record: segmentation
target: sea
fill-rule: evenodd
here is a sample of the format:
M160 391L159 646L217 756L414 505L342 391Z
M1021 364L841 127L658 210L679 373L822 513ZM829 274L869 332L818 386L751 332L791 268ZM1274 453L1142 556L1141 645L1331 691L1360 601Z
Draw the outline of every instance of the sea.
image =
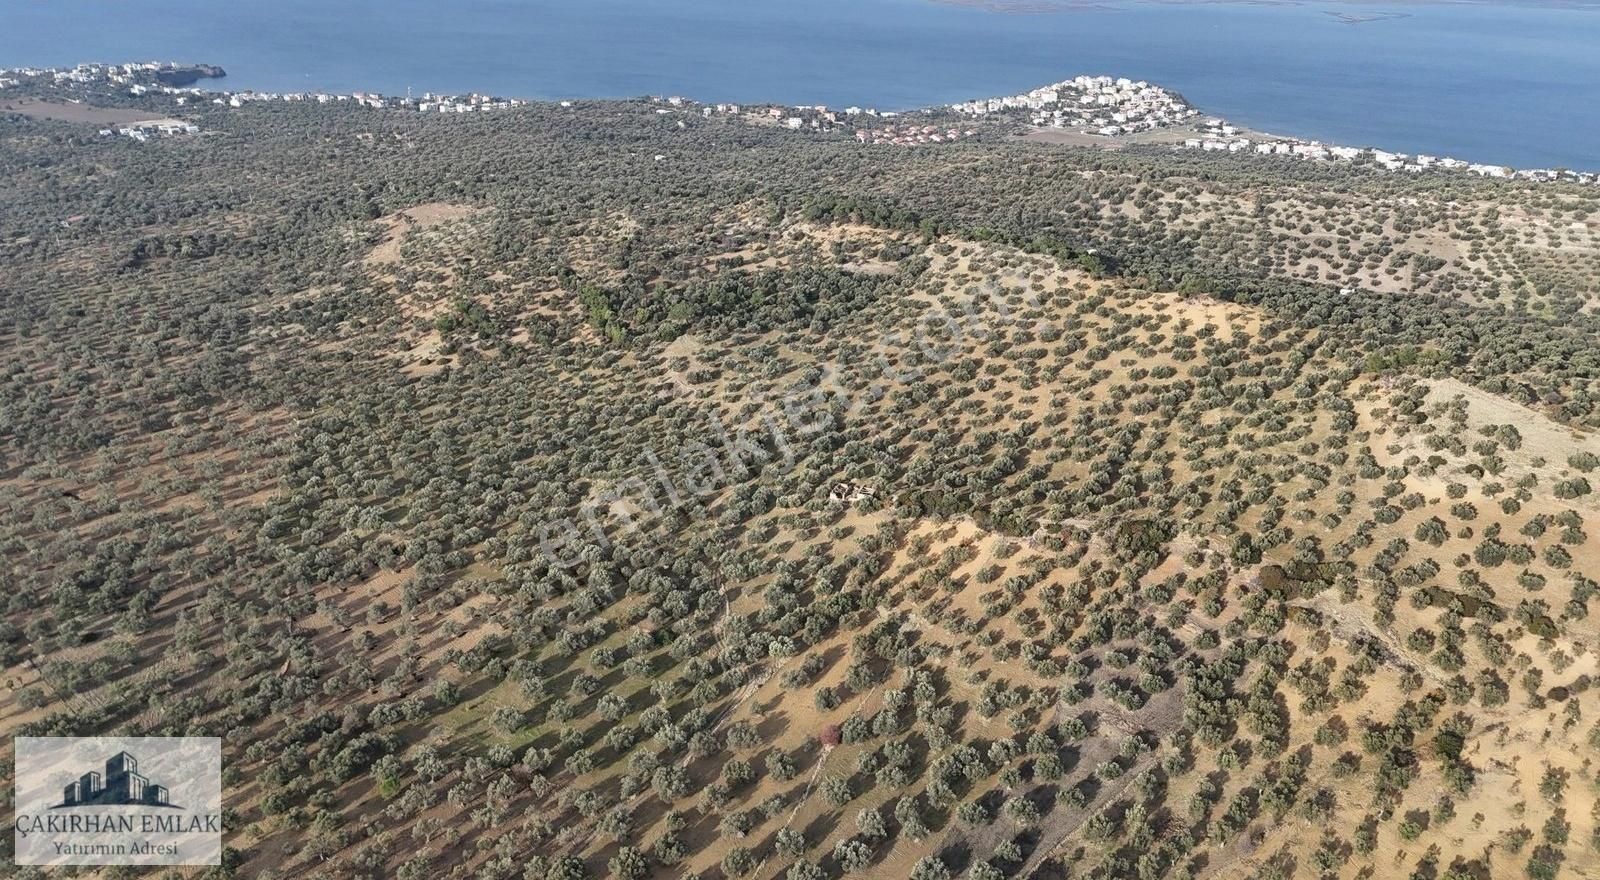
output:
M1254 129L1350 145L1443 155L1520 167L1600 169L1600 3L1436 2L1125 2L1121 0L425 0L4 0L0 5L0 67L154 59L221 64L229 73L219 88L285 91L485 93L542 100L674 94L699 100L869 107L897 110L1019 92L1083 73L1146 79L1179 92L1204 111Z

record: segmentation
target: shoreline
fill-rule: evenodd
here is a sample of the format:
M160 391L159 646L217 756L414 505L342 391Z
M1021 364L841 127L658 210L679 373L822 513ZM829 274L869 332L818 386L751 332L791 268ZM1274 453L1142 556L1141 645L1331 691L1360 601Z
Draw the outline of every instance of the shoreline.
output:
M1160 118L1123 132L1110 125L1092 131L1063 124L1059 110L1052 126L1035 112L1029 131L1012 137L1020 141L1113 149L1145 145L1323 161L1361 161L1386 171L1419 173L1466 172L1484 177L1537 183L1564 182L1582 185L1600 185L1600 169L1526 168L1386 150L1375 146L1352 147L1294 135L1273 134L1206 115L1206 128L1189 124L1204 114L1178 92L1145 82L1083 75L1023 94L890 111L866 110L865 115L897 123L949 113L975 121L992 115L1011 122L1021 122L1016 114L995 111L1043 110L1058 104L1054 90L1087 83L1142 87L1141 100L1152 94L1167 103ZM462 95L423 94L422 98L388 96L376 93L280 92L206 87L205 81L229 75L215 64L155 61L113 63L87 62L68 67L0 67L0 111L77 122L123 122L132 117L171 116L173 111L98 107L73 97L60 104L31 94L7 94L28 79L30 85L70 89L95 85L125 88L131 97L173 96L179 112L194 98L236 108L259 101L312 101L325 104L346 103L378 109L411 109L420 112L470 112L501 109L538 103L569 107L578 102L664 101L673 106L703 108L707 116L731 107L737 115L741 104L708 103L682 97L638 96L561 98L529 97L505 98L473 92ZM757 102L747 107L773 108L772 117L797 130L831 131L849 125L824 106ZM825 116L826 126L814 118L783 116L775 108ZM858 141L876 144L892 142L862 136L863 129L855 128ZM1173 106L1187 109L1187 114L1165 114ZM931 142L944 143L962 138L933 137ZM845 115L858 116L864 111L852 106Z
M970 100L940 108L972 120L996 119L1032 127L1021 139L1114 149L1143 144L1171 146L1178 149L1233 153L1311 161L1365 163L1388 172L1416 173L1465 172L1488 178L1521 180L1535 183L1566 182L1581 185L1600 185L1600 171L1554 167L1515 168L1504 164L1481 163L1449 156L1393 151L1373 146L1352 146L1292 135L1276 135L1230 122L1219 116L1204 114L1179 93L1143 80L1082 75L1023 93Z

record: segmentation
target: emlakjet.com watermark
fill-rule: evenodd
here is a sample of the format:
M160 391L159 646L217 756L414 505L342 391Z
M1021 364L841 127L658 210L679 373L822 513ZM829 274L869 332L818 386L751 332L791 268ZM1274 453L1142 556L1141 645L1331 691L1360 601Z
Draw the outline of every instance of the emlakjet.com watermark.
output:
M221 740L213 737L18 737L15 741L15 863L25 865L215 865L221 863Z

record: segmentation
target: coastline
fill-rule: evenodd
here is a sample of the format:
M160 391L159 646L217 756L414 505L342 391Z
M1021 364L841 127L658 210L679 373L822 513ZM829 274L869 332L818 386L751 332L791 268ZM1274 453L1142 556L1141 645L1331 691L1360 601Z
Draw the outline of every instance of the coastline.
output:
M1600 117L1587 111L1583 83L1600 81L1600 17L1542 3L1293 3L1114 0L1102 11L1065 15L1004 15L924 0L826 0L809 15L791 4L736 5L735 0L700 0L683 6L630 0L541 10L521 4L470 4L449 16L414 15L428 0L398 0L373 16L346 17L315 7L286 11L250 3L236 11L180 0L181 21L109 6L103 33L86 33L69 8L97 0L63 0L49 5L23 4L8 37L0 37L0 66L28 63L61 67L85 58L152 57L219 61L228 67L227 90L277 91L490 92L534 100L617 98L677 93L707 101L860 104L903 110L1020 89L1078 71L1108 71L1170 85L1204 109L1253 128L1322 140L1455 155L1522 166L1592 166L1600 136ZM1410 18L1349 27L1323 11L1365 12L1370 8L1413 12ZM618 51L626 63L593 64L606 51Z
M1137 145L1166 145L1177 149L1233 153L1308 161L1369 164L1388 172L1421 173L1464 172L1487 178L1523 180L1536 183L1563 182L1585 185L1600 184L1598 171L1557 168L1514 168L1507 165L1475 162L1446 155L1398 152L1370 146L1350 146L1299 136L1271 134L1204 114L1181 94L1142 80L1082 75L1022 93L967 101L942 108L966 118L978 120L994 118L1013 123L1027 122L1031 129L1021 137L1025 140L1117 149Z
M1471 172L1483 177L1590 185L1600 184L1600 170L1513 167L1431 155L1394 152L1375 147L1351 147L1230 124L1219 117L1206 117L1179 93L1141 80L1082 75L1023 94L888 112L852 107L841 112L819 105L754 104L768 113L752 121L811 131L853 130L861 143L919 146L957 141L977 132L926 126L919 130L899 124L947 113L978 121L992 115L1004 121L1021 121L1014 111L1032 111L1030 130L1012 137L1020 141L1110 149L1155 146L1325 161L1365 161L1391 172ZM228 76L220 65L173 62L130 62L118 64L85 63L69 68L0 68L0 112L87 123L130 124L114 131L145 141L157 126L163 136L199 131L175 116L194 101L236 108L262 101L300 101L425 112L462 113L505 109L537 102L569 107L577 101L627 101L639 98L534 99L499 97L477 93L398 98L374 93L282 92L232 91L193 84ZM174 99L177 110L96 107L72 96L63 103L15 91L23 83L92 93L91 85L125 89L129 97L157 100L164 95ZM1056 90L1111 89L1112 99L1099 94L1099 105L1110 105L1115 120L1085 117L1098 108L1071 107ZM662 99L671 107L740 115L741 104L711 104L676 96ZM892 123L887 129L862 129L853 118L863 115ZM1068 106L1080 127L1069 125L1057 109L1053 123L1039 111Z

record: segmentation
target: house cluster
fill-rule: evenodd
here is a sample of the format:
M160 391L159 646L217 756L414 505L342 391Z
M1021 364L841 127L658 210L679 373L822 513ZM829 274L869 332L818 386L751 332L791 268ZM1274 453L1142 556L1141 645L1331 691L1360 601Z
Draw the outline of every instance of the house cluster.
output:
M152 136L167 136L190 135L199 133L200 128L194 124L178 120L158 120L146 122L139 122L121 126L115 129L100 129L99 134L106 137L116 135L125 136L140 142L148 141Z
M861 127L873 125L878 121L898 118L899 113L855 106L832 108L826 105L801 105L795 106L770 104L748 105L725 103L704 104L681 96L651 96L650 101L658 106L655 112L661 115L697 112L704 117L731 116L768 125L775 124L794 131L826 132L856 130L859 140ZM562 102L562 106L571 106L571 102Z
M764 106L753 112L758 116L773 120L792 130L806 130L823 132L856 127L863 123L882 118L896 118L898 114L853 106L840 109L832 109L825 105L780 106Z
M107 83L118 85L128 85L152 80L159 73L178 69L179 65L167 62L136 62L120 64L80 64L70 68L44 68L34 67L0 68L0 87L20 85L23 80L45 79L57 85Z
M179 87L163 84L155 78L165 72L180 70L180 66L169 62L142 62L122 64L82 64L69 68L38 68L34 67L0 68L0 90L28 85L43 85L61 88L100 86L123 91L132 96L157 95L180 96L180 102L210 94L197 86Z
M322 104L346 104L376 109L396 109L427 113L466 113L506 109L525 104L524 100L503 98L474 93L464 96L424 94L420 97L407 96L403 97L387 96L378 93L358 92L350 94L314 93L277 93L276 92L216 93L211 103L238 108L253 102L306 102Z
M910 146L953 142L976 134L976 130L930 125L903 124L870 129L861 128L854 131L857 142L877 145Z
M1562 182L1600 185L1600 173L1546 169L1514 169L1505 165L1474 163L1450 157L1400 153L1376 149L1325 144L1318 141L1289 138L1258 139L1243 135L1236 127L1217 119L1209 119L1199 128L1202 136L1185 139L1180 147L1185 149L1275 156L1314 161L1365 162L1388 171L1415 173L1449 171L1476 174L1483 177L1541 182Z
M676 95L668 96L653 95L648 98L652 104L665 105L656 111L664 114L673 112L671 108L687 110L697 110L703 115L709 117L713 115L739 115L743 109L738 103L726 103L704 104L695 100ZM560 103L564 107L571 107L574 102L564 101Z
M165 95L173 97L177 106L189 106L208 101L212 104L237 108L256 102L305 102L443 113L465 113L504 109L521 105L526 101L472 93L464 96L425 94L420 97L394 97L364 92L345 94L290 92L282 93L249 91L237 92L165 85L156 78L167 72L183 70L183 66L168 62L144 62L125 64L81 64L71 68L0 68L0 88L36 82L66 88L102 86L136 97Z
M1071 128L1094 134L1113 136L1151 130L1187 122L1199 113L1180 96L1148 82L1105 76L1079 76L1072 79L1035 89L1025 94L983 99L950 105L950 109L960 114L978 117L998 115L1008 118L1023 119L1038 127Z

